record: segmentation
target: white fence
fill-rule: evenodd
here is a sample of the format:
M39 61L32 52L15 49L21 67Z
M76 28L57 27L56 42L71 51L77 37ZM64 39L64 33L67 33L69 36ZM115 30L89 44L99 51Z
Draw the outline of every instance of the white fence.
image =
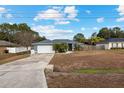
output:
M27 51L31 49L29 46L28 50L26 47L7 47L8 52L11 53L17 53Z

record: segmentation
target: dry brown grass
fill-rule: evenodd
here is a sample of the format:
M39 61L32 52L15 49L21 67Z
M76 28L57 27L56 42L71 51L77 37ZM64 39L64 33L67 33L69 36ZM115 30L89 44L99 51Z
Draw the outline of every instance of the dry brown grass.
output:
M109 51L83 51L77 52L70 54L56 54L51 61L50 64L54 64L55 68L53 73L46 74L47 78L48 86L51 87L56 87L63 88L61 87L69 88L73 87L76 88L80 87L87 88L113 88L124 87L124 75L122 71L123 71L124 65L124 50L111 50ZM114 69L114 73L108 73L110 72L104 73L92 73L91 69L97 69L98 72L98 69L111 69L109 68ZM74 70L78 70L79 69L88 69L87 71L89 72L90 70L90 73L76 73L75 74ZM121 72L122 73L119 73L116 71L115 70L119 68L120 69L122 69Z
M48 75L47 74L47 78L48 86L51 88L123 88L124 86L124 74L81 74L69 73L65 73L55 72L53 73L52 73Z
M75 69L88 68L124 68L124 50L123 52L120 50L116 51L118 50L115 50L111 51L85 51L77 52L70 54L56 54L52 60L51 60L50 64L54 64L55 68L54 67L54 71L60 71L69 72Z

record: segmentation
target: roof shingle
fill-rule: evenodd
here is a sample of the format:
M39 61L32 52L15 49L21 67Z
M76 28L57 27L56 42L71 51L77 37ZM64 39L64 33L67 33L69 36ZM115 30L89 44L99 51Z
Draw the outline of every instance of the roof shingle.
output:
M3 47L11 47L16 46L18 45L7 41L1 40L0 41L0 46Z
M105 40L108 42L124 42L124 38L111 38L109 39Z

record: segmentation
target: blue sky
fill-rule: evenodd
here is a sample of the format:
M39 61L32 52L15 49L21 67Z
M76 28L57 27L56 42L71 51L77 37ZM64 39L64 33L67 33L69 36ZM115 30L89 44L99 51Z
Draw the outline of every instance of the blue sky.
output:
M95 5L97 6L92 5L70 6L50 6L36 5L31 6L27 5L28 6L21 5L23 6L17 6L19 5L14 6L10 5L12 6L0 6L0 23L8 22L12 24L15 23L26 23L34 30L38 32L41 36L45 36L49 39L63 38L72 39L75 34L78 33L83 33L87 39L88 38L89 38L93 32L98 32L100 28L105 27L111 27L118 26L124 28L123 24L124 22L124 6L118 6L114 5L110 6L104 5L105 6Z

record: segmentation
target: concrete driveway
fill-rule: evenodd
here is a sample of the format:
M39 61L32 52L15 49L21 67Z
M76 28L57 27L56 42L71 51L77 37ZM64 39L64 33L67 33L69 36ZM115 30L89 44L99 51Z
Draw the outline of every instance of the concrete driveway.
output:
M44 70L45 66L49 63L54 54L38 54L34 55L30 56L30 57L15 61L12 62L7 64L0 65L0 88L40 88L47 87L46 79L44 74Z

